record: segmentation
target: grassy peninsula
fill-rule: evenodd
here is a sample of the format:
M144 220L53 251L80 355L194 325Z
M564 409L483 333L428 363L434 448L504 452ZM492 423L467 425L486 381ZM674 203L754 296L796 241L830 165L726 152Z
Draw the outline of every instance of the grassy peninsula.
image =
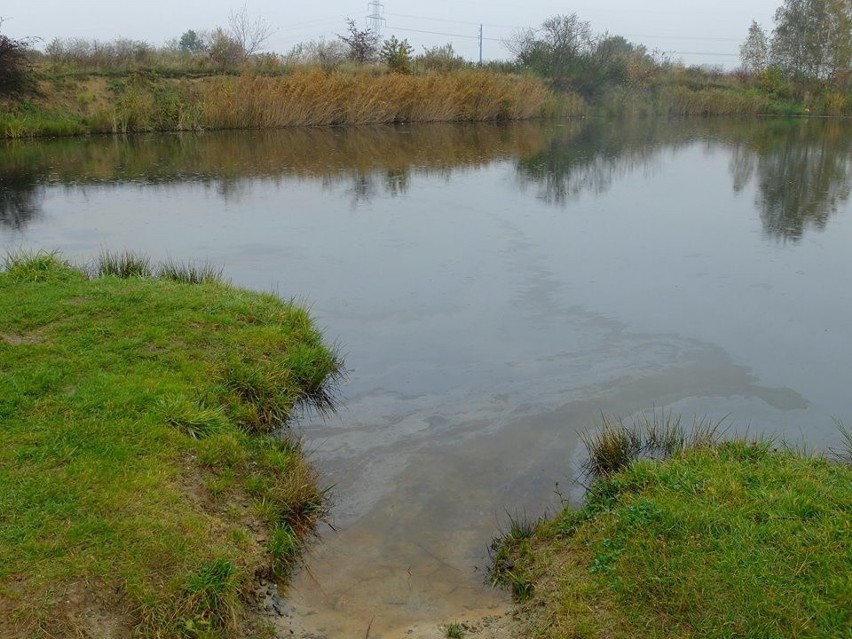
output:
M306 311L275 296L241 290L226 284L213 268L168 264L155 268L138 255L105 255L86 269L73 267L54 254L10 255L0 277L0 636L209 637L263 636L247 613L257 578L285 577L324 510L324 494L296 439L283 425L297 408L331 409L333 385L343 365L333 349L325 345Z
M568 508L554 518L534 524L515 523L495 547L495 577L511 587L519 603L522 636L533 638L732 637L790 638L797 637L848 638L852 626L852 446L842 461L776 449L768 442L718 442L706 432L689 442L679 429L613 427L611 423L589 441L592 454L589 468L598 473L580 510ZM639 459L637 453L642 451L668 455L668 459Z

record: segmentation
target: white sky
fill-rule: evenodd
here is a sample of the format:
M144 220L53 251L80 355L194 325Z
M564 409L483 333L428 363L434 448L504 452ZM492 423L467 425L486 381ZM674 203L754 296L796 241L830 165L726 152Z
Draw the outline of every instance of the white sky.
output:
M485 59L506 59L510 56L502 43L517 27L537 27L547 17L575 12L595 30L623 36L632 42L668 52L688 64L708 64L736 67L739 44L745 39L752 18L756 20L769 32L773 28L772 16L782 0L718 0L709 4L678 0L647 0L638 3L625 0L578 0L572 3L547 0L494 0L487 2L467 0L383 0L386 24L381 35L408 39L418 53L425 47L453 43L455 50L470 60L478 60L478 25L483 24ZM0 16L6 19L1 32L16 38L38 36L46 42L56 37L76 37L106 41L121 36L160 45L190 29L198 31L226 25L229 12L242 8L244 0L149 0L129 2L118 0L4 0L0 6ZM248 14L263 17L276 29L266 49L285 52L297 42L321 38L330 40L346 30L345 18L352 17L363 28L368 12L368 0L328 0L309 2L286 0L246 0Z

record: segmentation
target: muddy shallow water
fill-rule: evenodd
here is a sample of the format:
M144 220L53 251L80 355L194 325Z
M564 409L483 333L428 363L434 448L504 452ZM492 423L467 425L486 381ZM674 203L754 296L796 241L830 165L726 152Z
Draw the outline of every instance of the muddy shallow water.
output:
M852 127L839 122L770 120L758 122L595 123L409 127L209 134L8 144L0 156L0 249L46 247L83 260L102 248L139 250L155 258L206 259L222 266L235 283L308 302L329 339L338 342L350 369L339 414L324 421L307 416L298 423L334 496L333 519L287 594L288 609L315 636L403 637L407 629L500 611L507 596L484 585L488 541L507 521L507 513L536 516L577 494L578 431L593 425L602 411L625 417L647 409L722 419L736 432L767 433L822 449L838 441L832 417L852 422L849 394L852 239Z

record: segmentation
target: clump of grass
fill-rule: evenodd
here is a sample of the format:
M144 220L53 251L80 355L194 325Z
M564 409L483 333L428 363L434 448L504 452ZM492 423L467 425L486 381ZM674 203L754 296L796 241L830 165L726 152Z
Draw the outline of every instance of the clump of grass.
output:
M153 274L150 257L125 249L121 252L101 251L94 264L94 274L99 277L112 276L124 279L149 277Z
M587 449L587 458L583 469L593 477L607 476L622 470L641 457L659 458L664 459L690 449L694 449L712 445L718 441L724 419L715 422L704 419L695 419L690 428L684 427L680 416L655 411L649 416L644 413L637 417L628 426L623 420L603 415L600 426L596 430L583 432L580 437Z
M448 639L462 639L466 633L468 629L464 624L455 622L450 624L446 628L445 632L445 636Z
M213 283L222 284L226 282L223 276L223 269L206 262L198 264L190 262L179 262L172 260L167 260L156 269L157 276L164 279L190 284L198 284Z
M518 553L528 552L540 520L530 518L525 514L520 515L508 513L508 528L501 534L492 540L490 547L491 563L490 577L493 586L502 585L508 587L517 601L525 601L532 595L533 585L524 570L520 569L511 558Z
M157 401L165 422L177 428L186 435L194 439L201 439L222 431L227 426L227 419L222 408L218 406L210 407L198 401L192 401L182 395L168 395Z
M235 566L228 558L218 558L204 563L189 576L185 589L186 597L184 601L185 611L189 614L184 619L184 628L189 631L197 631L207 628L237 630L237 612L239 608L237 571Z
M842 421L835 419L835 424L841 436L841 447L837 449L831 449L831 452L836 459L841 462L852 466L852 429L848 428Z
M13 283L62 281L71 278L79 278L83 276L81 272L59 256L58 252L41 250L36 252L24 251L8 251L3 262L3 269Z

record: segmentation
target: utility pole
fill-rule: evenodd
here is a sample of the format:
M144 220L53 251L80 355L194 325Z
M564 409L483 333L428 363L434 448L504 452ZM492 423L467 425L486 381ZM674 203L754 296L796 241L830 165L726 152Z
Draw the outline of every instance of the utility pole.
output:
M384 4L378 0L371 0L368 5L368 14L366 19L368 28L376 38L381 39L381 32L382 28L386 22L383 16L384 10Z
M479 66L482 66L483 58L483 26L484 25L480 24L479 31Z

